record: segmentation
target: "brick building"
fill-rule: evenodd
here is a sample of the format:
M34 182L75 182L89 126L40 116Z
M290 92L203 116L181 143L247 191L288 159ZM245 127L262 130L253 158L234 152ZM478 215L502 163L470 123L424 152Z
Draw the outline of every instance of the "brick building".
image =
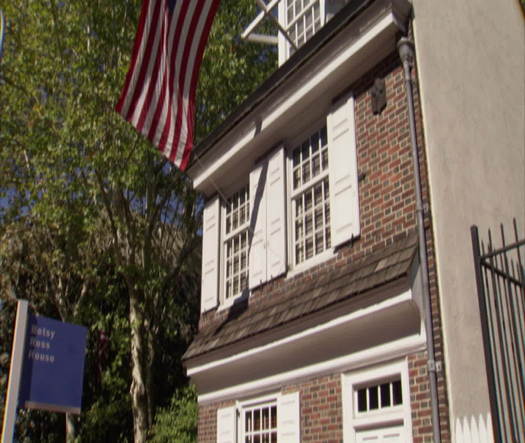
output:
M490 439L490 417L482 364L469 374L460 372L473 358L482 359L481 349L456 331L466 325L479 335L479 323L463 314L464 307L472 303L472 271L452 290L445 262L468 263L469 251L435 248L446 238L462 235L461 208L442 207L449 197L461 202L476 171L465 171L462 183L447 176L438 157L457 151L455 127L444 127L431 104L433 82L444 82L430 67L437 62L421 50L429 47L426 21L433 13L437 22L455 18L448 0L439 7L448 8L442 17L436 9L402 0L300 1L278 1L279 19L289 38L278 36L280 67L238 109L197 148L189 173L196 188L207 197L203 221L202 293L199 332L184 356L186 368L199 393L199 442L269 442L459 441L467 426L472 434ZM468 222L492 222L474 196L470 195L472 221L468 221L464 236L468 241ZM503 219L525 210L518 198L512 197L497 210ZM523 133L522 125L509 138L509 165L524 159L515 143ZM525 184L523 172L506 172L514 182ZM471 387L455 388L467 377L476 378ZM450 194L440 192L444 181L454 186ZM443 132L448 133L453 142L441 142ZM454 38L443 25L442 38ZM482 143L478 144L482 163L485 156ZM403 35L414 40L416 53ZM448 81L454 82L452 68Z

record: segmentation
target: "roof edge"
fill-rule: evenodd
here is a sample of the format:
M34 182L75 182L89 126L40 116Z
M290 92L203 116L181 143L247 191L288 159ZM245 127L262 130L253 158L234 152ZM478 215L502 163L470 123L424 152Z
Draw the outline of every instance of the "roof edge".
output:
M254 109L315 54L319 52L328 42L332 40L339 31L357 18L361 13L379 0L354 0L341 9L338 13L280 67L276 70L253 92L220 124L199 143L194 150L188 169L189 172L196 163L196 157L201 158L220 140L248 114ZM412 7L408 0L389 0L395 17L402 31L406 33L406 24Z

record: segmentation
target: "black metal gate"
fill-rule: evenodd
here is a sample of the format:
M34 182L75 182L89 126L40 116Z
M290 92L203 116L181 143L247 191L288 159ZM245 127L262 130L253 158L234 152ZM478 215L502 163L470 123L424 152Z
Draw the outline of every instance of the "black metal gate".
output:
M477 226L471 226L471 232L480 311L490 398L494 437L497 442L525 442L525 294L525 238L519 241L516 221L514 220L511 244L507 244L503 226L500 227L500 246L495 246L489 229L487 242L480 241Z

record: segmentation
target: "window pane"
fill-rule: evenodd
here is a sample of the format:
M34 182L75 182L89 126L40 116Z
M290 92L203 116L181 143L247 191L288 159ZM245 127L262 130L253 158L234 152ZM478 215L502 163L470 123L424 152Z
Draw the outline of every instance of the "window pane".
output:
M261 429L261 418L260 409L259 411L258 409L254 411L254 430L257 431Z
M325 125L321 130L320 133L321 144L322 146L326 146L327 144L327 130Z
M301 150L301 162L305 163L304 162L309 158L310 153L309 144L308 142L304 142L302 145Z
M369 412L374 410L391 408L396 405L402 404L401 382L399 379L392 381L373 385L361 388L357 392L357 406L358 412Z
M319 133L317 132L311 136L310 140L312 151L312 153L317 153L319 148Z
M300 153L299 149L295 149L293 153L293 167L295 167L299 165L300 163Z
M359 389L357 393L357 397L358 409L359 412L365 412L367 411L366 392L366 388L362 389Z
M296 189L300 187L302 183L301 182L301 170L300 168L296 168L293 172L293 188Z
M304 256L304 252L302 244L298 244L297 246L296 244L296 262L298 263L300 263L305 260Z
M323 231L319 231L321 232L316 232L315 237L315 253L317 254L321 253L324 249L324 242L323 235Z
M322 151L321 168L322 170L326 170L328 167L328 152L326 149Z
M308 237L306 240L305 248L306 252L306 256L305 258L307 259L312 257L314 253L313 246L313 239L312 237Z
M394 382L393 383L393 403L394 405L398 405L402 404L402 397L401 382L402 381L398 380Z
M247 411L245 414L245 431L251 431L252 419L251 415L252 415L251 411Z
M323 184L322 182L315 186L314 191L314 203L317 208L322 202L323 200Z
M379 405L378 400L378 388L377 386L373 386L369 388L368 387L369 401L369 406L370 410L377 409Z
M309 236L310 235L312 234L312 225L313 227L312 219L312 215L309 213L305 218L305 235Z
M390 390L390 383L385 383L380 386L381 402L381 407L387 407L391 405Z
M321 169L321 162L319 154L317 153L312 159L312 177L314 177L318 175L320 173Z
M305 182L309 181L311 177L310 174L310 163L308 162L304 162L303 165L302 174L304 182Z
M312 192L310 191L306 192L304 198L305 208L305 212L307 212L311 210L312 206Z

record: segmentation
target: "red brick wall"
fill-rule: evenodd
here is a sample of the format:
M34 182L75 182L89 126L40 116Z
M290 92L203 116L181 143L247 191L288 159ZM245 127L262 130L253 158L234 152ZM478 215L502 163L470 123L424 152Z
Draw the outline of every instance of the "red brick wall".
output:
M301 424L302 442L342 442L342 417L341 384L340 373L309 380L298 384L288 385L280 393L300 392ZM216 438L217 414L217 409L224 407L231 406L233 402L220 403L203 406L199 408L199 425L198 439L199 443L210 442L215 442Z
M317 279L332 266L343 266L390 244L397 238L415 230L415 184L412 167L410 137L402 70L397 55L393 54L370 72L357 83L349 86L355 96L355 115L358 171L360 175L359 190L361 234L357 240L339 248L336 257L291 278L280 277L257 289L250 298L250 305L267 302L274 303L297 287L303 287L305 280ZM376 76L385 78L387 98L387 105L380 115L373 115L370 98L370 89ZM200 326L222 321L229 315L227 310L206 312L201 318Z
M235 404L234 400L229 402L222 402L199 407L198 424L198 443L209 443L216 442L217 430L217 410L221 408L229 407Z
M349 86L355 95L355 114L359 184L361 235L357 240L340 248L334 258L291 278L280 277L260 288L250 297L250 305L274 303L307 281L320 278L329 267L346 265L393 242L397 237L406 235L416 229L415 183L412 162L408 115L402 67L396 53L392 54L355 84ZM301 405L303 416L303 441L340 441L342 437L340 387L335 375L331 381L312 381L312 386L301 384ZM431 441L432 435L429 387L425 352L410 357L412 414L413 419L415 442ZM436 359L442 362L443 348L431 220L427 211L425 222L429 268L429 278ZM427 172L420 109L416 86L415 90L417 135L420 152L420 163L423 198L427 208L431 209L428 195ZM370 98L370 89L376 76L385 79L387 99L387 107L378 115L373 115ZM445 376L444 370L438 376L439 403L443 443L450 441ZM201 410L199 421L199 441L214 441L215 424L216 416L210 413L210 406ZM218 312L210 311L201 318L201 328L211 322L222 321L228 314L228 310ZM335 402L328 402L324 396L326 392Z
M303 383L286 387L285 392L300 391L301 426L302 442L338 442L342 441L342 410L341 387L341 379L340 374L332 375L313 379Z
M300 392L301 442L317 442L334 443L343 441L343 424L341 372L320 377L315 377L299 383L284 386L280 393ZM431 409L426 352L419 352L408 356L410 399L414 443L431 442L432 438ZM235 402L231 401L203 406L199 410L199 442L216 442L216 426L217 408L230 406ZM443 436L443 441L449 441L448 433Z

